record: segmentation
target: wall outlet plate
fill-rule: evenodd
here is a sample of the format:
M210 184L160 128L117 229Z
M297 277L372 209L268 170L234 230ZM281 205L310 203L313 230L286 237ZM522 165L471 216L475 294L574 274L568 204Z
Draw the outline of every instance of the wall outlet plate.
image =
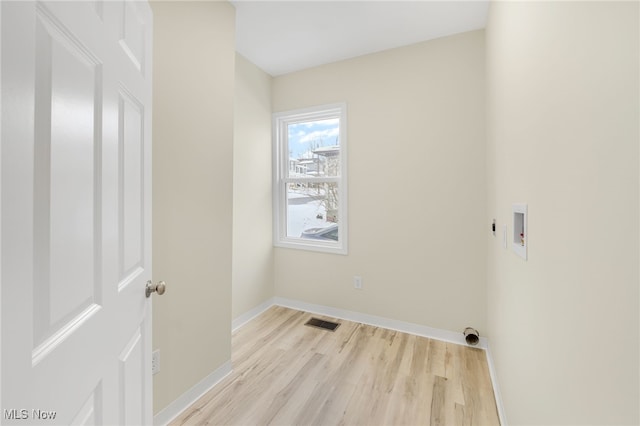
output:
M362 289L362 277L360 276L354 276L353 281L355 290L356 289Z
M153 375L157 374L160 370L160 350L158 349L152 352L152 375Z

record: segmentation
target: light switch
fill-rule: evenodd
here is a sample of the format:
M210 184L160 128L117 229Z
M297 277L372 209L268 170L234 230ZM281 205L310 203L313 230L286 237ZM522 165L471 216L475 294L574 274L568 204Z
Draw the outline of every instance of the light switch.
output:
M507 225L503 225L502 230L503 228L503 246L506 250L508 246L507 233Z

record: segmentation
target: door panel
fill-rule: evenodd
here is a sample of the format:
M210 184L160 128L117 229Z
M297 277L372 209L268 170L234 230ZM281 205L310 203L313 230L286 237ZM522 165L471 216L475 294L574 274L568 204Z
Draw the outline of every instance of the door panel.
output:
M101 260L99 203L101 189L99 185L100 146L101 130L96 115L100 117L102 107L100 65L94 54L73 37L68 29L47 12L42 6L36 9L36 49L35 120L36 124L35 145L35 176L34 209L36 230L35 241L34 344L39 345L52 336L59 335L57 341L63 341L63 329L70 330L69 325L90 309L93 313L100 292L101 278L99 273Z
M86 401L74 417L70 424L73 426L81 426L96 425L102 417L100 414L101 388L99 385L89 396Z
M120 43L123 50L127 55L133 65L139 72L144 73L145 65L145 24L140 15L136 4L130 2L122 5L122 11L120 25Z
M2 56L1 155L0 159L1 187L1 329L2 357L0 361L0 423L14 424L151 424L150 314L151 304L145 296L145 282L150 279L151 73L144 74L144 64L150 63L151 13L147 2L24 2L0 2Z
M143 358L145 352L143 346L142 331L138 329L119 357L120 393L119 407L120 417L120 424L127 424L129 425L142 424L143 420L143 415L142 410L144 398L144 393L142 386L141 376L145 366Z
M122 244L121 253L122 277L121 286L135 279L143 269L143 239L144 235L143 210L143 192L141 191L144 173L143 129L144 119L142 104L129 93L125 88L121 88L119 106L119 130L121 159L120 180L120 201L122 215L120 219L121 227L120 240Z

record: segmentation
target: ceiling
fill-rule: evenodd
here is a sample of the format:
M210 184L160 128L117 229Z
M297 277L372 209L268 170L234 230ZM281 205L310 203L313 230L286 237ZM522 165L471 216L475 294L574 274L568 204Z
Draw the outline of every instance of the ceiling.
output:
M236 50L243 56L271 75L276 76L316 66L458 33L485 28L489 4L489 0L459 1L454 0L440 1L303 1L255 1L237 0L232 2L236 9Z

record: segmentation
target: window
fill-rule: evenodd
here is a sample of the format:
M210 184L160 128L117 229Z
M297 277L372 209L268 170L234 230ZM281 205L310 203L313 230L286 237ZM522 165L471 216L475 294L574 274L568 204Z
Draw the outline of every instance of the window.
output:
M282 247L297 248L343 254L347 254L347 221L346 140L346 104L336 104L301 110L277 113L273 117L274 161L274 245Z

